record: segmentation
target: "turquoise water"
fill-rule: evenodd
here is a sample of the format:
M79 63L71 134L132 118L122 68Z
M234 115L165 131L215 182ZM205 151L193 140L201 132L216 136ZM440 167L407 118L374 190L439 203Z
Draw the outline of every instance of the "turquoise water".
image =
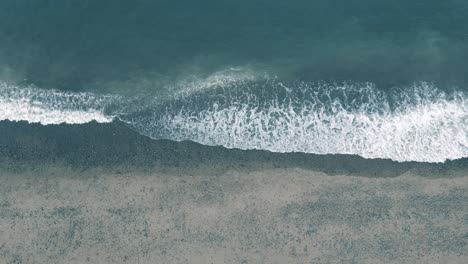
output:
M395 1L371 0L349 1L338 0L298 1L197 1L62 1L58 3L50 1L2 1L0 8L1 63L4 78L33 83L41 87L71 90L115 91L116 87L134 92L144 89L159 91L161 83L185 79L188 75L205 76L230 67L251 67L258 71L293 79L371 81L387 86L404 84L416 81L435 81L444 84L466 84L468 73L464 66L468 56L468 4L464 1Z
M139 133L154 139L189 140L204 144L231 148L267 150L275 152L300 152L316 154L346 154L400 161L441 162L468 157L467 62L468 56L468 4L464 1L291 1L256 1L62 1L2 1L0 9L0 103L3 109L0 120L22 121L44 124L83 124L94 120L103 124L120 120Z

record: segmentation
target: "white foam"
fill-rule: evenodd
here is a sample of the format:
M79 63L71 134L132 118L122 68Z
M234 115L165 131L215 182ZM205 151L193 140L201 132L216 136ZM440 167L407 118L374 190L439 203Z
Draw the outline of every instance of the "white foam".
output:
M187 96L195 92L199 92L204 90L228 86L233 84L237 84L243 82L253 81L259 78L264 78L266 74L261 75L260 73L253 70L248 67L234 67L215 72L204 78L196 76L192 76L183 80L178 81L174 86L177 87L174 89L178 91L175 96Z
M0 82L0 120L24 121L46 125L53 124L81 124L93 121L106 123L118 118L127 122L143 135L179 141L190 140L207 145L219 145L229 148L269 150L275 152L299 152L321 154L344 154L359 155L366 158L382 158L400 161L443 162L468 156L468 102L466 93L445 93L426 83L420 83L404 90L399 90L394 98L371 85L345 85L327 84L313 85L304 83L292 86L275 81L261 84L259 94L249 83L255 86L256 80L249 77L232 75L226 78L214 75L199 84L202 88L185 94L174 104L165 102L155 111L147 109L134 116L122 114L127 112L126 105L133 101L114 96L100 96L90 93L78 93L44 90L32 87L23 88ZM111 103L114 107L112 114L105 110ZM223 88L216 92L217 85Z
M70 124L81 124L93 121L103 123L112 122L113 116L104 115L104 108L107 103L111 101L112 97L99 96L89 93L80 93L62 92L55 90L44 90L32 87L23 88L6 84L0 81L0 120L21 121L26 121L30 123L39 123L44 125L65 123Z
M460 158L468 157L468 102L463 94L448 95L425 83L421 83L402 93L393 108L387 97L370 85L358 88L348 85L319 87L318 95L303 102L293 101L284 102L272 99L260 105L246 103L243 99L235 98L226 105L220 105L216 102L206 109L197 110L187 105L175 109L169 108L166 113L134 124L142 133L155 138L166 138L179 141L190 140L207 145L221 145L229 148L250 149L260 149L278 152L300 152L320 154L351 154L369 158L382 158L400 161L441 162ZM350 91L365 97L365 103L357 103L352 107L353 102L333 99L330 95L334 93ZM309 91L316 88L308 87Z

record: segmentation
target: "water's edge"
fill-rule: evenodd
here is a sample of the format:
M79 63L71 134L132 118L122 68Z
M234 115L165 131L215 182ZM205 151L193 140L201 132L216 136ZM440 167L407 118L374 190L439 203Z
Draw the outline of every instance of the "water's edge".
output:
M389 160L377 159L366 159L352 155L319 155L299 153L273 153L268 151L228 149L221 147L210 147L191 142L177 142L166 140L152 140L137 133L128 128L124 123L116 121L104 124L94 122L80 125L53 125L45 126L23 122L1 121L0 126L0 169L20 173L25 170L58 164L78 169L85 169L101 167L112 172L130 171L135 169L156 171L171 168L175 168L185 171L192 171L209 167L209 171L214 174L231 169L253 171L271 168L299 168L308 170L321 171L331 175L350 175L370 177L394 177L402 175L410 171L414 175L433 178L466 176L468 169L468 159L462 159L438 164L411 162L405 162L401 163Z

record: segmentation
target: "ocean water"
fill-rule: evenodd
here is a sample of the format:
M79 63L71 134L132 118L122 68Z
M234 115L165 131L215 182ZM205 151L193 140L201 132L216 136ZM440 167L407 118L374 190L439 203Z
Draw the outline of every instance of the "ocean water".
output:
M64 1L58 4L47 1L3 1L0 10L0 101L2 110L0 120L22 121L44 124L80 124L92 121L103 122L122 121L137 132L155 139L188 140L203 144L245 149L261 149L276 152L299 152L319 154L347 154L402 161L440 162L468 157L467 85L468 33L466 28L468 5L462 1L395 1L364 1L297 1L293 3L262 1L206 1L202 3L159 1Z
M466 28L468 5L462 1L416 1L412 3L389 1L297 1L293 3L261 1L207 1L203 3L156 1L117 2L113 1L65 1L61 3L46 1L5 1L1 4L0 85L1 120L22 121L45 124L78 124L93 121L102 122L123 121L138 132L154 139L189 140L208 145L218 145L230 148L261 149L277 152L300 152L320 154L351 154L369 158L381 158L402 161L440 162L468 157L467 85L468 33Z
M218 216L229 213L209 209L213 204L211 199L197 203L201 211L217 215L219 230L204 230L213 234L201 242L175 226L167 234L186 239L194 251L164 251L161 240L147 241L148 251L158 242L158 255L141 261L190 262L175 256L194 256L197 245L206 249L223 240L230 254L218 248L211 256L214 263L231 262L273 263L266 253L290 246L279 263L330 263L337 259L350 263L407 263L430 262L465 263L467 250L468 130L468 2L461 0L393 0L303 0L287 1L245 0L231 1L99 0L2 0L0 4L0 177L3 181L0 218L25 232L15 235L0 225L0 234L8 234L15 243L27 233L24 228L37 224L48 216L17 204L28 191L41 202L37 208L45 206L53 195L55 209L70 205L74 209L66 214L67 227L57 228L71 230L75 213L80 211L82 236L102 232L101 240L117 244L125 256L106 246L97 261L138 263L140 240L131 237L128 244L120 244L115 238L133 233L119 227L143 228L145 212L160 210L152 205L152 197L164 205L164 197L155 198L146 189L142 211L129 211L126 220L109 219L119 233L98 226L86 195L96 200L119 199L118 191L126 194L118 208L111 208L112 202L100 205L99 210L122 210L124 201L133 204L134 191L103 175L126 175L133 178L138 186L155 184L149 174L166 175L168 180L157 183L174 189L173 215L165 211L158 223L171 224L170 218L188 213L187 204L194 197L216 194L215 200L230 210L253 199L258 204L246 206L250 213L236 215L240 220L234 223ZM65 237L65 243L84 243L71 246L75 259L52 245L50 255L42 255L33 244L0 245L0 255L8 261L28 262L32 258L81 263L85 245L91 245L92 238ZM238 175L239 181L255 181L258 191L232 205L223 200L243 191L243 185L215 189L231 180L229 172ZM263 192L279 193L288 198L267 205L259 195ZM209 186L194 190L184 185L193 174ZM297 237L315 233L306 253ZM56 183L39 188L28 187L36 181L36 176ZM39 233L35 244L49 245L54 231L47 229L45 242ZM309 227L316 224L325 230L327 220L335 231L309 231ZM278 189L275 182L268 180L266 174L292 189L288 192ZM265 253L261 259L246 254L248 247ZM323 238L341 229L345 240ZM69 177L57 178L53 175L75 175L77 187L69 186ZM243 245L240 241L250 241L258 228L260 242ZM313 200L308 192L321 184L330 192L317 190ZM274 240L265 223L281 231ZM267 221L270 212L278 212L278 222ZM244 237L234 243L226 238L239 233ZM385 230L375 226L394 224L398 230ZM345 205L349 201L338 195L343 192L357 202ZM383 206L388 209L383 216L373 212ZM386 242L376 238L378 233L392 238ZM27 256L21 254L19 248L36 253ZM74 191L71 197L60 185ZM181 188L174 180L184 178ZM415 242L408 234L413 234L421 239ZM362 181L374 187L357 186ZM371 225L367 234L361 225ZM404 248L400 243L419 246ZM394 202L385 204L385 196Z

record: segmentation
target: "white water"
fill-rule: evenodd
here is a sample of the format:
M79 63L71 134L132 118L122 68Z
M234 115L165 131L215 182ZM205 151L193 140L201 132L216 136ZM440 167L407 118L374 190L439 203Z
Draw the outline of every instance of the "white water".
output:
M106 123L118 118L128 123L139 133L157 139L161 138L179 141L190 140L203 144L243 149L261 149L276 152L299 152L321 154L350 154L370 158L382 158L400 161L442 162L468 156L468 102L464 93L447 94L428 84L421 83L401 92L396 103L389 96L378 90L370 83L362 86L350 85L319 85L303 84L299 87L290 87L278 82L273 83L288 93L287 100L281 100L273 96L266 98L247 90L230 97L222 93L200 104L191 97L203 98L206 87L198 91L191 91L177 104L169 104L160 111L144 111L145 115L128 118L119 114L123 111L117 107L113 113L105 113L105 108L111 104L128 107L129 103L116 96L98 96L91 93L76 93L45 90L31 87L21 88L0 82L0 120L24 121L46 125L53 124L81 124L93 121ZM223 91L229 91L237 85L235 81L218 79L228 86ZM308 94L304 97L294 95L294 90L301 90L300 95ZM229 98L220 103L219 97ZM248 80L238 86L248 84ZM336 94L342 95L338 100Z
M251 149L261 149L276 152L299 152L321 154L348 154L359 155L366 158L382 158L400 161L443 162L468 156L468 103L463 95L448 96L427 84L423 83L413 87L401 97L396 106L392 108L387 98L371 86L357 88L353 86L320 87L322 94L302 102L291 100L286 103L274 99L262 102L261 106L244 103L245 98L238 102L235 97L226 105L221 106L216 102L206 109L196 110L188 105L176 108L169 108L166 113L150 118L145 118L134 124L138 131L153 138L165 138L178 141L190 140L207 145L220 145L228 148ZM340 100L333 100L329 95L335 92L352 90L356 93L366 94L367 102L353 109ZM330 91L323 92L324 88Z
M112 97L101 97L88 93L78 93L62 92L54 90L44 90L32 87L25 88L9 85L0 81L0 120L21 121L26 121L30 123L39 123L43 125L58 124L64 123L71 124L81 124L96 121L102 123L112 122L113 117L104 114L104 106L111 101Z

